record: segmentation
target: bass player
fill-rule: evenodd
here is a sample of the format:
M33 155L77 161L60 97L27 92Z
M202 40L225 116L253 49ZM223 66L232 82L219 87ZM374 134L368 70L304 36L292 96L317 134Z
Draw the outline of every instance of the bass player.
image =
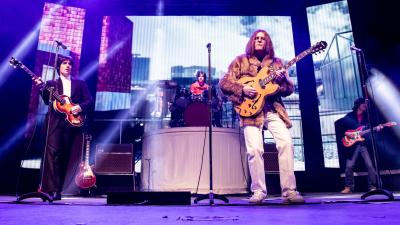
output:
M61 200L61 194L69 158L75 143L82 137L82 127L74 126L65 119L65 115L56 110L52 107L49 107L51 111L46 114L46 124L48 124L46 148L43 158L42 168L42 179L40 187L40 191L48 193L55 200ZM45 86L53 87L58 94L69 97L74 104L70 109L70 113L74 115L82 114L86 114L88 110L92 107L93 99L85 82L72 77L71 74L73 62L71 57L59 56L57 60L57 71L60 77L55 81L48 81ZM49 104L50 93L47 89L43 89L41 95L45 104ZM43 82L39 79L34 79L35 83Z

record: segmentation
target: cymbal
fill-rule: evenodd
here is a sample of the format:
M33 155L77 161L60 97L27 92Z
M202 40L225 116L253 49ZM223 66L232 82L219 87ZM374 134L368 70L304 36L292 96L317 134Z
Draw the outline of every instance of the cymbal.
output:
M172 88L176 88L177 86L177 82L176 82L172 80L158 80L157 82L157 86L161 88L168 88L166 89Z

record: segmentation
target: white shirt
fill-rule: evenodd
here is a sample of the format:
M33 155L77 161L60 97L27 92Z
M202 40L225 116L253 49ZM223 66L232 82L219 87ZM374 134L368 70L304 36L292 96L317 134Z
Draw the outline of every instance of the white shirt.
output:
M63 90L63 95L65 95L69 97L71 97L71 76L68 76L67 78L63 76L60 76L61 82L62 80Z

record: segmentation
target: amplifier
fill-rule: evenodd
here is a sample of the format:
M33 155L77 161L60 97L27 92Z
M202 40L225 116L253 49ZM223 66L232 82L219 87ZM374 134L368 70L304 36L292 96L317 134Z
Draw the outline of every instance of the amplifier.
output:
M279 173L278 153L278 152L275 144L276 143L266 143L268 144L264 144L264 152L263 156L264 160L264 169L266 173Z
M134 170L133 167L133 163L134 159L133 154L133 144L96 144L95 164L94 169L96 174L132 174Z

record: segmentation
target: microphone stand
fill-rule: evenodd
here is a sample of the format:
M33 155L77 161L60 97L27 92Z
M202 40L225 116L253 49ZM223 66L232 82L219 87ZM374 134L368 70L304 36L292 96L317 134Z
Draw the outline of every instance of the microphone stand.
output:
M212 120L213 116L212 107L212 95L211 93L212 89L211 62L211 43L208 43L206 47L208 48L208 72L209 76L208 85L209 85L208 90L208 95L209 117L209 175L210 181L209 194L201 195L194 200L195 205L196 204L200 201L209 198L209 204L212 205L214 204L214 198L217 199L224 201L225 203L229 203L229 200L224 196L216 194L213 193L213 174L212 163L213 165L212 158Z
M24 194L18 196L16 202L20 202L25 199L30 198L41 198L43 202L49 201L47 202L51 203L53 202L53 197L46 193L42 191L43 180L46 157L48 141L50 124L50 120L52 116L52 96L54 92L54 87L51 87L50 90L49 94L48 111L48 118L46 126L48 128L46 129L45 146L41 164L40 181L39 187L37 192L32 192ZM54 63L54 67L52 75L52 81L55 81L55 74L57 66L58 53L59 51L60 43L56 42L56 47Z
M367 72L365 61L364 54L362 50L353 46L350 48L355 51L356 51L357 61L359 69L360 76L360 80L362 85L363 94L367 108L367 113L368 125L371 129L371 135L372 149L374 164L376 170L377 188L376 190L369 191L365 193L361 196L361 199L365 200L368 196L377 195L384 195L388 197L388 199L394 201L393 193L387 190L382 188L382 184L379 167L378 160L378 153L376 147L375 136L374 134L375 132L372 125L371 114L371 107L370 102L368 96L366 80L366 76Z

